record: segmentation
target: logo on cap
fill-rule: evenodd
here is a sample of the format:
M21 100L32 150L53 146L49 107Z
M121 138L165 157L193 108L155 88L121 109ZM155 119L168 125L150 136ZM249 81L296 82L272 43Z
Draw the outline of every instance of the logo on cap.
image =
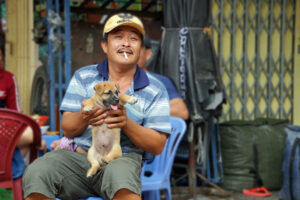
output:
M117 15L121 18L125 18L129 19L130 18L134 18L132 17L134 16L129 13L121 13Z
M118 17L123 19L122 20L118 20L117 22L118 24L128 22L133 22L130 20L134 17L129 13L122 13L118 14Z

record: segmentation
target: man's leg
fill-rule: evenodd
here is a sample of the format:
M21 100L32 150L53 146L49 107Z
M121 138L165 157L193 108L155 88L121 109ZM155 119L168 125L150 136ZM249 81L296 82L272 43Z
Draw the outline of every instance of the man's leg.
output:
M101 168L100 169L96 176L92 178L96 184L94 186L94 190L99 192L100 196L105 199L118 199L122 200L124 199L137 200L141 200L141 182L140 177L142 161L142 155L134 153L129 153L131 154L126 154L119 158L111 162L107 165Z
M114 200L141 200L141 197L135 193L134 193L131 191L127 189L119 189L121 190L117 191L113 199Z
M77 199L96 195L95 194L91 183L86 177L86 172L89 167L89 163L86 158L86 155L84 155L66 150L58 150L47 153L43 156L37 159L31 164L27 167L24 175L23 176L23 182L24 198L30 198L43 199L43 197L48 197L45 199L54 199L55 197L63 199Z
M33 193L29 195L25 200L54 200L52 199L47 197L41 194L37 193Z

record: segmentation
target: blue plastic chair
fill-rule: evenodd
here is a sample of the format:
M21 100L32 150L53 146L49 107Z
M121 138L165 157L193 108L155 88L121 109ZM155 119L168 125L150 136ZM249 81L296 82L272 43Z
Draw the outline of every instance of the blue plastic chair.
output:
M153 199L160 200L160 190L166 190L166 200L171 200L171 190L170 177L174 159L175 157L178 146L186 130L186 124L184 120L175 117L171 117L171 123L172 129L171 134L167 140L164 149L162 153L154 157L154 160L150 163L146 161L142 169L141 178L143 195L145 200L155 200Z

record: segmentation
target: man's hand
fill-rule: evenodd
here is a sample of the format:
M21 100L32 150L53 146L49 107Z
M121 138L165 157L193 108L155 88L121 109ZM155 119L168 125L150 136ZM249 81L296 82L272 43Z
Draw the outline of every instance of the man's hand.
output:
M107 124L108 128L123 128L127 123L128 117L127 119L126 108L124 106L118 105L118 109L116 110L111 110L107 111L106 115L111 117L109 118L107 118L103 121Z
M84 121L87 121L88 125L98 126L103 124L104 120L107 116L107 110L96 108L98 107L93 108L90 112L84 112L83 110L84 104L86 100L83 100L81 106L81 110L80 112L82 117Z

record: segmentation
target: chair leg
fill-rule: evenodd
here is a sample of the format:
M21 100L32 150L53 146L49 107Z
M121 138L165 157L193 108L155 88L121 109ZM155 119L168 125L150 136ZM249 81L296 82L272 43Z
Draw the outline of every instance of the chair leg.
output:
M15 179L13 182L13 199L16 200L23 200L23 196L22 183L22 178L17 178L19 179Z
M160 200L160 190L156 190L155 192L155 196L156 200Z
M166 190L166 200L171 200L172 199L171 194L171 190L169 186Z
M156 198L156 191L144 191L143 194L143 200L160 200Z

